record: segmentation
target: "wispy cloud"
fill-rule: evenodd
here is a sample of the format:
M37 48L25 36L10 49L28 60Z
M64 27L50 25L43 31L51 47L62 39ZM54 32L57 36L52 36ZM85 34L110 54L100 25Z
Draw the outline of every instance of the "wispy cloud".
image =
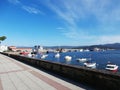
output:
M99 37L98 41L99 40L98 42L104 43L103 44L107 42L108 43L115 43L120 42L120 36L118 35L110 35L106 36L103 36Z
M40 14L38 13L43 14L45 14L38 9L33 7L27 6L23 6L22 8L28 12L31 13L36 14Z
M66 28L61 27L59 27L55 29L59 30L64 30Z
M18 0L8 0L10 3L15 4L20 4L20 1Z
M19 0L8 0L9 2L18 6L21 7L21 8L29 13L34 14L39 14L43 15L44 13L39 9L33 6L27 5L23 3Z
M96 42L100 43L115 42L120 42L120 38L119 36L120 32L118 31L120 28L119 21L120 23L120 0L43 0L45 1L41 1L45 5L58 16L59 20L60 20L65 24L64 26L66 27L58 27L57 30L60 30L64 36L65 35L68 38L75 39L73 40L80 41L88 41L92 43ZM24 4L22 1L18 0L7 0L11 3L17 5L29 13L34 14L44 14L40 9L38 5L37 5L38 7L33 6ZM35 2L39 1L41 0L35 0L37 1Z
M119 38L120 40L120 37L116 36L115 34L117 34L119 26L120 18L120 1L118 0L83 0L74 0L68 1L70 0L61 0L57 1L53 0L49 0L49 3L47 3L47 6L61 18L65 24L66 25L66 29L63 30L66 30L62 33L66 36L70 38L82 40L81 39L87 40L87 39L91 41L94 40L97 42L98 39L103 41L104 42L113 42L113 40L108 41L107 38L111 37L112 38L116 41L116 40L119 41L117 38ZM112 31L117 32L112 36L110 36L108 35L112 33L108 33ZM87 24L83 26L85 27L81 27L81 24L85 22L85 21L90 23L85 23ZM90 32L97 32L100 34L97 36L95 35ZM91 25L91 24L93 25L92 28L87 28L88 26L86 25ZM95 39L92 38L97 38L97 40ZM117 29L116 27L117 25Z

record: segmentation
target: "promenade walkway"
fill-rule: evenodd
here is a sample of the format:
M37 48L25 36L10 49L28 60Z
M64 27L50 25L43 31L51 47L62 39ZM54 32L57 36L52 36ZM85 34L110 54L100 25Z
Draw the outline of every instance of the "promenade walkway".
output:
M54 76L43 71L30 66L15 60L11 58L0 54L0 90L92 90L92 89L88 87L81 84L74 84L57 77Z

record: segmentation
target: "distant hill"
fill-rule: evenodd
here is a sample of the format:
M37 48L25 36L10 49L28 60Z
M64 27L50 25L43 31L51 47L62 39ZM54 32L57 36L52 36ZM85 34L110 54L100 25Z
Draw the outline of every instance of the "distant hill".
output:
M66 49L75 48L75 46L44 46L44 48L48 48L55 49L60 49L58 48Z
M120 49L120 43L116 43L112 44L108 44L98 45L84 46L79 46L74 48L81 48L88 49L92 49L98 47L96 48L106 49L110 48L108 49Z
M116 43L112 44L106 44L103 46L109 47L107 48L119 49L120 49L120 43Z
M44 46L44 48L48 48L55 49L62 48L65 49L63 48L70 49L91 49L91 50L95 48L108 49L120 49L120 43L115 43L111 44L105 44L97 45L83 46Z
M83 46L43 46L43 48L47 48L56 49L62 48L62 49L66 48L64 49L82 49L80 48L85 49L93 49L97 47L97 48L106 49L120 49L120 43L114 43L112 44L105 44L97 45ZM33 48L34 46L33 47L29 47L30 48ZM29 48L25 47L23 48ZM22 46L21 45L21 47L22 47Z

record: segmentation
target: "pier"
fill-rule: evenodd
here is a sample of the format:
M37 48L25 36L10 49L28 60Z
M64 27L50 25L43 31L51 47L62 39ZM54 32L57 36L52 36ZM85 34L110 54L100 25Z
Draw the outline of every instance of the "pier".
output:
M45 71L38 69L28 65L21 62L18 61L20 60L14 59L9 57L2 54L0 54L0 90L93 90L93 89L85 85L78 83L75 82L71 80L68 80L62 77L54 75Z

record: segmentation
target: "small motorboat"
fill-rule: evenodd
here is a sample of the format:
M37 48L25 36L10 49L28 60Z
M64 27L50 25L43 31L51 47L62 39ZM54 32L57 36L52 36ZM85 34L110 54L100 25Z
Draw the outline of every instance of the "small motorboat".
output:
M58 52L56 55L55 53L55 58L59 58L60 56L60 54Z
M70 56L65 56L65 60L67 61L71 61L72 57Z
M41 59L45 59L48 55L43 55L42 54Z
M80 62L85 62L89 60L90 59L84 58L77 58L77 61Z
M32 54L30 53L29 52L28 57L32 57Z
M19 53L21 54L19 55L27 56L29 53L30 52L24 51Z
M85 62L84 65L85 67L90 68L96 68L96 63L94 62Z
M115 64L108 62L105 69L109 71L116 72L118 71L118 68L119 66Z

